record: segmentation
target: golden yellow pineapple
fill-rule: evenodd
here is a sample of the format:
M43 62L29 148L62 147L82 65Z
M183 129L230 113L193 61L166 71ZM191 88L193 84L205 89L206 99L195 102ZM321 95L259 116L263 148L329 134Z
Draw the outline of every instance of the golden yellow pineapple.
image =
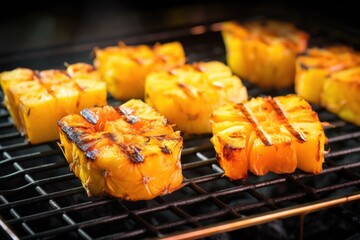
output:
M180 156L183 145L183 141L179 131L175 132L167 120L152 108L140 100L133 99L117 107L108 106L87 108L81 111L80 115L74 114L63 117L58 123L59 127L61 147L71 169L81 181L89 196L95 196L108 195L134 201L151 199L174 191L181 187L183 179Z
M317 47L307 49L305 53L297 57L296 62L295 92L307 100L313 103L320 104L320 96L323 90L325 81L332 73L344 70L358 66L360 66L360 54L351 48L346 46L332 46L334 47L320 48L315 48Z
M4 103L9 111L15 125L21 133L25 134L30 142L34 144L55 140L59 138L57 126L57 120L66 115L72 113L79 113L82 108L97 105L106 105L106 99L107 95L106 88L106 84L100 80L97 71L90 65L83 63L76 63L68 66L66 71L60 70L51 70L35 71L28 69L23 69L19 68L12 71L4 72L0 74L0 81L5 95L4 99Z
M330 111L336 114L343 119L358 125L360 126L360 97L359 93L360 87L360 66L341 71L339 71L328 76L325 81L322 91L320 94L320 104Z
M211 119L213 134L211 141L214 146L220 166L224 169L224 175L232 179L246 179L249 170L256 175L264 175L270 171L276 173L292 173L297 167L306 172L310 172L316 174L322 172L322 164L324 160L324 146L326 142L326 137L323 130L322 124L319 120L317 115L305 100L295 95L286 95L288 96L270 97L263 98L261 97L253 98L243 103L237 104L227 104L215 110L211 115Z
M229 67L222 63L217 61L211 61L209 62L198 62L191 64L187 64L169 71L160 71L149 74L145 83L145 101L168 119L170 123L175 124L175 128L179 129L185 133L196 134L211 133L211 126L209 121L209 117L213 110L222 105L228 103L238 103L247 100L247 90L239 78L233 75Z
M144 99L144 82L146 77L150 72L158 70L167 70L185 64L185 55L184 50L180 42L171 42L162 44L157 43L153 46L142 45L134 46L128 46L121 42L118 46L113 46L102 49L96 48L95 53L96 57L94 61L95 66L97 67L102 77L107 83L108 90L113 97L117 99L127 100L133 98Z
M261 21L254 21L242 24L238 22L232 21L224 22L222 26L222 34L226 50L227 63L235 74L239 75L242 78L264 88L281 88L293 85L295 74L295 61L296 55L306 49L309 37L307 33L296 28L293 24L274 20L263 20Z

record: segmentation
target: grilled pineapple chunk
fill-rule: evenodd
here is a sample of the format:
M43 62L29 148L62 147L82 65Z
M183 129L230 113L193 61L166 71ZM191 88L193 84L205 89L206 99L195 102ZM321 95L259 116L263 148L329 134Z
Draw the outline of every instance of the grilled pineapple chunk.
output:
M169 71L160 71L149 74L145 83L145 101L152 106L169 120L178 129L185 133L196 134L211 133L211 126L209 121L209 117L213 110L226 103L238 103L247 100L247 90L239 78L233 75L229 67L222 63L217 61L209 62L198 62L191 64L187 64Z
M295 95L286 95L288 96L270 97L263 98L261 97L253 98L243 103L235 104L227 104L215 110L211 115L211 119L213 135L211 141L214 146L220 166L224 169L224 175L233 180L238 179L245 179L248 175L248 170L257 175L264 175L270 171L276 173L290 173L299 168L304 171L316 174L322 172L322 164L324 160L324 146L326 142L326 137L317 115L305 100Z
M151 199L174 191L181 187L183 179L180 158L183 142L179 131L175 132L167 120L152 108L140 100L133 99L117 107L108 106L87 108L81 111L80 115L74 114L63 117L58 123L59 127L61 147L71 169L81 181L89 196L109 195L132 201Z
M144 82L146 77L151 71L162 70L168 70L174 67L182 65L185 63L185 55L184 50L180 42L171 42L162 44L158 43L151 47L146 45L131 46L127 46L123 43L120 43L119 46L113 46L102 49L96 48L95 53L96 57L94 61L95 66L98 68L103 79L107 82L108 90L113 97L117 99L127 100L133 98L144 99Z
M328 110L338 115L342 118L355 124L360 125L359 115L360 113L360 99L358 95L358 91L360 83L360 76L359 72L360 64L360 53L351 48L344 46L335 46L337 47L319 48L314 48L308 49L304 55L298 57L296 61L296 71L295 92L310 102L318 104L324 107Z
M359 93L360 87L360 66L353 68L337 72L330 75L326 80L323 87L322 91L320 95L320 104L330 111L336 114L343 119L358 125L360 126L360 97Z
M222 34L226 50L227 63L235 74L239 75L243 79L247 80L263 88L281 88L293 85L295 74L295 61L296 55L306 49L309 36L305 32L298 29L290 23L271 20L263 21L253 21L248 23L242 24L234 21L224 22L222 28Z
M0 74L0 82L5 95L4 99L4 103L10 113L16 127L21 133L26 135L29 141L34 144L55 140L59 138L57 126L57 120L70 113L79 113L82 108L95 105L106 105L106 84L99 80L98 74L91 65L83 63L76 63L68 66L66 71L58 70L46 70L37 72L32 70L19 68L12 71L4 72Z
M332 73L344 70L358 66L360 66L360 53L358 53L351 48L346 46L332 46L334 47L320 48L309 48L304 54L297 57L296 62L295 92L307 100L313 103L320 104L320 97L326 80Z

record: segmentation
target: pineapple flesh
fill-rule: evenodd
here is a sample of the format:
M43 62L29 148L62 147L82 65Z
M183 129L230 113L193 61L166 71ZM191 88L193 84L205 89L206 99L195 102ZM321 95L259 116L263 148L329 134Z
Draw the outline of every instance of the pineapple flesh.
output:
M288 96L268 97L261 97L253 98L243 103L237 104L227 104L215 110L211 116L211 120L213 135L211 141L214 146L220 166L224 169L224 175L234 180L247 178L249 169L253 174L261 176L269 172L280 173L293 173L297 167L306 172L317 174L322 171L322 164L324 160L324 146L327 140L323 130L322 124L319 120L317 115L305 100L295 95L286 95Z
M165 118L141 100L132 99L117 107L109 106L87 108L81 111L80 115L76 114L67 115L58 122L60 137L60 146L71 169L81 181L89 196L100 196L107 195L124 199L131 201L151 199L175 191L181 187L183 179L180 156L183 145L183 141L179 131L175 131Z
M211 61L209 62L196 62L191 64L187 64L169 71L160 71L149 74L145 82L145 101L168 119L170 123L175 124L175 128L187 134L198 134L211 133L211 126L209 120L210 114L218 107L227 103L238 103L247 100L247 90L239 78L233 75L229 67L222 63L217 61Z
M102 49L98 48L95 49L96 58L94 60L94 64L100 72L102 78L106 81L109 93L116 99L127 100L133 98L144 99L144 82L146 77L150 72L160 70L167 70L185 64L185 55L184 50L180 42L170 42L168 43L160 44L158 43L152 46L143 45L133 46L128 46L121 42L118 46L113 46Z
M353 123L360 126L360 94L359 96L360 88L360 66L357 67L341 71L331 74L324 83L323 90L320 96L320 104L326 108L327 110L336 114L340 117L345 120Z
M18 130L27 137L30 143L35 144L55 140L59 138L57 126L57 120L68 114L75 113L79 113L82 108L97 105L107 105L107 99L106 84L100 80L98 73L92 66L84 63L78 63L67 66L66 71L60 70L51 70L35 71L28 69L18 68L11 71L4 72L0 74L0 80L4 95L4 103L8 110Z
M222 35L225 46L226 52L227 63L235 74L248 81L262 88L273 88L277 89L291 86L294 84L295 70L295 59L297 54L305 50L307 46L309 37L307 33L296 28L293 24L274 20L264 20L260 21L254 21L242 24L238 22L232 21L224 22L222 28Z
M298 57L296 61L296 69L295 92L310 102L320 105L344 119L355 124L360 125L360 98L358 93L360 86L360 53L349 47L345 46L336 46L325 48L311 48L307 50L305 54Z

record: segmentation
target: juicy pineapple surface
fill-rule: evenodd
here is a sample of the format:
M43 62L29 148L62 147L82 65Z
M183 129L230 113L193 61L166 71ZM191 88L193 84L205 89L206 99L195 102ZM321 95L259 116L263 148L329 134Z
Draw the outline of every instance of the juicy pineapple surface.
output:
M235 74L263 88L281 88L293 85L295 74L295 59L297 54L305 50L308 43L309 35L305 32L300 30L290 23L272 20L261 20L242 23L232 21L224 22L222 28L222 35L226 50L227 63Z
M179 131L175 131L165 118L141 100L132 99L117 107L109 106L87 108L81 111L80 115L76 114L68 115L61 119L58 123L60 135L60 145L71 169L81 181L89 196L95 196L108 195L132 201L151 199L161 195L167 194L180 188L183 180L180 158L181 151L183 146L183 141Z
M211 112L225 103L238 103L247 100L247 90L239 78L233 75L229 67L222 63L217 61L211 61L209 62L196 62L191 64L187 64L169 71L160 71L149 74L145 83L145 101L168 119L170 123L175 124L175 127L185 133L196 134L211 133L211 126L209 120Z
M320 96L320 104L330 111L336 114L343 119L358 125L359 127L360 125L360 66L353 68L334 73L329 76L324 83L323 90Z
M261 97L253 98L243 103L237 104L227 104L215 110L211 116L213 136L211 140L217 154L218 160L220 165L224 171L224 175L232 179L245 179L248 175L248 170L257 175L264 175L270 171L278 174L295 172L296 167L304 171L316 174L322 172L322 164L324 160L324 146L326 142L326 137L323 130L322 124L319 120L317 115L305 100L295 95L286 95L288 96L269 97L263 98Z
M121 42L118 46L105 47L104 49L96 48L95 51L96 58L94 59L94 63L101 75L101 76L107 83L108 90L113 97L117 99L126 100L133 98L144 99L144 82L146 77L150 72L160 70L167 70L185 64L185 52L180 42L171 42L167 43L161 44L158 43L152 46L144 45L128 46Z
M72 113L79 113L82 108L97 105L106 105L107 100L106 84L100 80L97 71L90 65L83 63L77 63L68 66L66 70L52 70L34 71L30 69L18 68L11 71L4 72L0 74L0 80L4 95L4 103L10 113L15 125L20 132L25 135L32 144L35 144L58 139L59 135L57 127L57 120L66 115Z
M360 125L360 98L359 94L360 84L360 53L349 47L343 46L336 46L325 48L311 48L307 50L305 54L298 57L296 61L296 74L295 89L296 93L310 102L318 104L324 107L328 110L338 115L342 118L355 124Z

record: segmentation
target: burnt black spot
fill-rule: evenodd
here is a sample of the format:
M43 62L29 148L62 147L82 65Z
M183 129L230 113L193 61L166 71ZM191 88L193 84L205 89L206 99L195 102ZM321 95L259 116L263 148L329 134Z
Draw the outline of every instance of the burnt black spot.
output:
M145 137L146 139L146 143L150 142L150 137Z
M84 109L79 113L86 119L86 120L92 124L96 124L98 122L98 118L94 113L94 112L87 108L86 108Z
M169 150L165 144L163 147L160 147L161 151L166 154L171 154L172 152L170 149Z
M27 114L28 118L29 117L31 112L31 108L29 108Z

